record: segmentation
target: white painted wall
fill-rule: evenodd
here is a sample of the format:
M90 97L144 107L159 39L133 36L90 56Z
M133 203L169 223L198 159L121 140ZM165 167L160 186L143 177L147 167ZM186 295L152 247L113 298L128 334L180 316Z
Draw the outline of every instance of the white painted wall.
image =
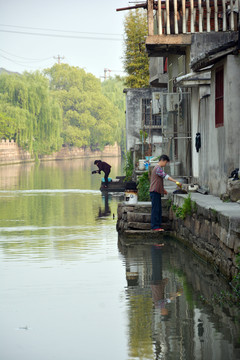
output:
M239 96L240 92L240 56L229 55L224 59L216 64L213 68L211 74L211 95L208 97L204 96L204 89L192 90L192 131L193 139L192 156L193 172L194 176L198 177L198 181L201 186L208 186L211 194L218 196L226 192L228 179L231 173L235 168L239 167L240 157L240 100ZM219 65L224 65L224 126L216 128L215 125L215 70ZM195 149L195 136L198 128L201 135L202 145L198 154ZM198 102L200 98L200 111L198 120Z

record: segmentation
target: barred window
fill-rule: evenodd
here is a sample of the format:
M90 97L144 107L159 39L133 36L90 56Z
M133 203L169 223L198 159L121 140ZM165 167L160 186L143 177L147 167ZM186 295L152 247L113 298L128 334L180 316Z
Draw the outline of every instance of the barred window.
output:
M151 125L156 126L160 126L161 124L161 116L157 114L158 115L152 115L152 120L151 117L151 99L142 99L142 122L144 126L149 126Z
M151 107L150 99L142 99L142 121L143 125L149 126L150 124Z

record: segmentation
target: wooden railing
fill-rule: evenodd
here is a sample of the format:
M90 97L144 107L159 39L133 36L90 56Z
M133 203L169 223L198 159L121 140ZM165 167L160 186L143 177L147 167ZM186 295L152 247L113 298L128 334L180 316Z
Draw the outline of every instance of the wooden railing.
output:
M201 32L237 31L239 27L240 0L160 0L156 1L148 0L147 6L148 10L148 17L149 35L158 35L183 34Z

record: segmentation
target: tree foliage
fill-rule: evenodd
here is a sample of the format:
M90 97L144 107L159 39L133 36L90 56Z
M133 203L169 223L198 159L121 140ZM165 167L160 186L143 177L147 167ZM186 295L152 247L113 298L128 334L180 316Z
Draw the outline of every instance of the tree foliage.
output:
M114 113L116 120L117 118L118 126L115 130L115 134L117 139L118 145L119 143L123 152L125 150L126 138L126 134L125 127L126 129L125 120L125 107L126 109L125 100L125 94L123 93L124 87L124 81L125 79L118 76L114 77L116 78L111 78L102 82L102 89L103 95L109 99L114 105L116 109L115 114Z
M57 64L44 72L49 77L51 90L54 95L58 100L63 110L63 125L62 136L65 144L73 145L81 147L89 146L93 149L101 149L106 145L115 143L120 141L121 125L119 104L114 103L114 99L106 95L108 91L102 92L101 81L92 75L77 67L71 67L66 64Z
M126 80L125 82L127 87L132 88L140 88L149 86L149 61L147 53L145 47L145 37L148 34L146 13L139 9L135 9L137 10L131 11L126 15L124 23L125 41L125 46L124 67L127 74Z
M125 121L124 104L125 98L123 92L123 80L119 78L106 80L103 84L94 75L87 73L82 69L64 64L56 64L52 68L44 70L44 75L38 72L19 74L0 74L0 138L13 139L23 148L37 155L49 153L59 150L63 143L67 146L88 147L95 149L102 149L105 145L117 143L123 145L123 140L125 136Z
M48 80L41 73L37 72L32 74L26 72L22 75L16 74L0 74L0 117L1 129L0 134L1 138L9 139L13 139L22 147L31 152L38 154L50 153L59 149L62 143L60 133L62 119L60 107L54 98L49 92Z

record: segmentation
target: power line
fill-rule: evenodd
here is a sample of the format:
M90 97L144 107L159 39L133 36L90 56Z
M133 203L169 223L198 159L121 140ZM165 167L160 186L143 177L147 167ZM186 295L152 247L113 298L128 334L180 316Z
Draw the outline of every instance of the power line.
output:
M26 64L28 67L34 68L35 68L35 67L28 64L29 63L24 63L19 61L13 60L3 55L0 55L0 57L1 57L17 65L19 65L26 68ZM52 58L47 59L49 60Z
M4 30L0 29L0 33L1 32L9 33L26 35L39 36L47 37L64 38L80 39L93 40L98 40L117 41L123 41L123 39L112 38L94 37L81 36L67 35L50 34L46 33L37 33L18 31L8 30Z
M91 32L84 32L72 30L68 30L54 29L46 28L30 27L22 26L12 25L0 24L0 26L12 27L14 28L27 29L36 30L47 31L60 32L73 33L97 35L117 36L122 36L122 34L103 33L97 32L99 33Z
M16 55L15 55L4 50L0 49L0 51L5 53L11 56L16 57L20 59L22 59L27 61L31 60L29 61L39 62L49 60L53 58L51 57L42 59L38 59L28 58ZM4 57L5 56L1 55L0 56Z

